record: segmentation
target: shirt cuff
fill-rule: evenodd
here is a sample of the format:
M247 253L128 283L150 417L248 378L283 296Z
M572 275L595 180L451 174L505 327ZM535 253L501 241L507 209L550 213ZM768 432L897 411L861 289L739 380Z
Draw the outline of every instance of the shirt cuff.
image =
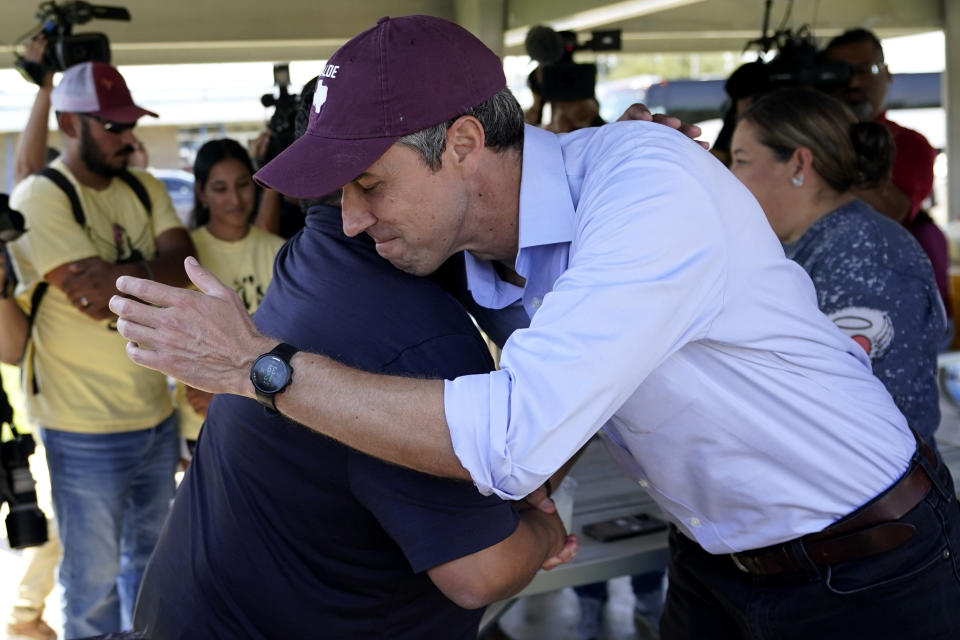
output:
M509 373L501 370L485 374L462 376L454 380L446 380L444 390L444 410L454 450L460 462L469 473L478 490L485 495L494 494L505 500L519 500L528 494L542 482L533 476L525 479L514 476L516 471L508 449L506 436L509 419L509 403L511 382ZM527 486L532 482L532 488Z

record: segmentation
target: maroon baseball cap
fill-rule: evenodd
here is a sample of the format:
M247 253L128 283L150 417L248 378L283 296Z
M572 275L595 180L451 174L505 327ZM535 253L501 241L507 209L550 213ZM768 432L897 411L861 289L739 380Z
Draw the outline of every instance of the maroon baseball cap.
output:
M306 133L255 174L256 181L267 187L297 198L317 197L334 191L354 179L370 166L399 138L457 117L495 95L506 85L502 62L493 52L467 30L451 22L436 17L415 15L396 18L382 17L374 27L351 39L333 54L320 74Z
M134 123L142 116L147 115L158 117L155 113L137 106L133 101L124 79L116 68L104 62L85 62L73 66L65 70L60 81L51 93L51 103L54 110L60 112L93 114L105 120L121 123Z

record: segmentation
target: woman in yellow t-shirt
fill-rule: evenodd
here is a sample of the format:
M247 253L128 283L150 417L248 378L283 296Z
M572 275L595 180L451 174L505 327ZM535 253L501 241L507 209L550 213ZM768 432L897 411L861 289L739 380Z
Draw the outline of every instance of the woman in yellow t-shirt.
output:
M253 167L248 152L234 139L219 139L206 142L199 150L194 165L195 187L195 216L198 226L191 234L200 263L222 281L235 289L251 315L255 311L271 279L274 257L285 240L250 225L256 206L256 186L252 179ZM212 395L178 383L177 402L180 412L180 431L190 447L197 438Z

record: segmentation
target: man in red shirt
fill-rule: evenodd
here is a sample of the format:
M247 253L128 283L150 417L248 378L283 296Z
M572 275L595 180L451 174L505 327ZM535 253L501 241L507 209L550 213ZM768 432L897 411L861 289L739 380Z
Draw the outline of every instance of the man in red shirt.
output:
M875 121L886 126L895 141L896 152L890 177L873 188L858 190L857 195L879 212L899 222L909 229L921 245L931 261L940 293L949 317L950 313L948 282L949 258L946 237L921 208L922 203L932 191L934 163L937 153L922 134L887 119L884 108L885 99L892 77L885 63L881 43L872 32L859 28L847 31L830 41L823 53L825 59L845 62L850 66L851 74L848 84L834 94L844 101L861 121Z

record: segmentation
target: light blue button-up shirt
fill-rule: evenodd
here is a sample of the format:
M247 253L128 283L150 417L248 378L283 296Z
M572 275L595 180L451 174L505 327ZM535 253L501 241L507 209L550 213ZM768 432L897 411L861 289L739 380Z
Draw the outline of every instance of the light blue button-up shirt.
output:
M904 473L916 445L905 421L881 383L872 374L865 352L818 311L813 285L803 269L786 258L758 203L721 163L676 131L652 123L628 122L557 136L528 126L525 133L520 200L519 252L515 269L527 282L523 289L499 280L491 264L467 255L468 286L478 304L514 315L521 303L531 322L513 332L503 350L500 371L445 382L445 411L455 450L480 491L515 500L531 492L600 429L616 460L645 488L679 528L713 554L759 548L821 529L875 497Z

